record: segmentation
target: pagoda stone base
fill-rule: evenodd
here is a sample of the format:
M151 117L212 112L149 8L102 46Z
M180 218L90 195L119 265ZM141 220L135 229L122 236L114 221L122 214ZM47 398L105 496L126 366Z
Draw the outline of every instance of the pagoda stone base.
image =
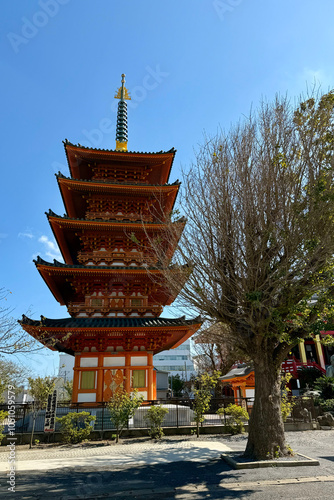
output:
M145 351L137 351L127 352L121 351L117 353L107 353L91 352L76 354L75 357L72 403L92 403L109 401L118 388L123 388L129 393L137 388L139 394L143 396L145 400L152 400L156 399L156 377L153 366L153 353Z

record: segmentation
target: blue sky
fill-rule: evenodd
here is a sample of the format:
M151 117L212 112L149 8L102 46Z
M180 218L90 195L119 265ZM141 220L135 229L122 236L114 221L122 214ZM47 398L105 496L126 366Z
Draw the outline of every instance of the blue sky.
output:
M133 97L128 111L129 133L129 151L161 151L174 147L178 150L170 182L180 177L180 166L187 167L194 158L194 150L203 140L203 133L215 134L220 127L227 128L260 102L263 97L272 98L276 92L288 93L293 99L316 81L326 91L334 86L333 52L334 44L334 3L330 0L293 0L181 0L158 1L110 0L13 0L2 4L0 53L2 76L0 83L2 99L2 161L0 195L2 215L0 224L1 286L11 291L8 303L18 318L29 310L29 315L35 319L42 315L53 318L67 316L66 309L57 304L31 261L38 254L47 260L57 258L59 254L44 212L50 208L61 215L64 211L54 174L59 170L68 175L62 140L67 138L74 143L109 149L115 146L116 101L113 96L120 83L120 73L126 73L127 86ZM30 360L39 374L53 373L57 364L57 354L44 359L40 356Z

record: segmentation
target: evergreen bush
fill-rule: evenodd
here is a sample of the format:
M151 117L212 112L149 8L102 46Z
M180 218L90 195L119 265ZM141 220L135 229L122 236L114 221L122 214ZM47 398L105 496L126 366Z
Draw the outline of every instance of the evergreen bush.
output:
M89 438L92 428L90 423L96 420L96 417L89 414L89 412L83 412L76 413L72 412L67 414L62 417L57 417L56 421L60 423L61 428L60 429L62 436L64 442L73 444L82 442L84 440Z
M147 423L148 423L150 427L149 434L152 439L160 439L164 436L163 429L161 428L163 421L169 410L161 405L152 406L148 409L146 414L144 418Z
M116 431L116 443L118 443L121 433L128 423L129 419L133 417L135 412L141 405L144 399L143 396L139 395L136 389L130 395L126 390L119 388L114 394L111 398L108 403L108 408L110 413L110 417L113 425Z
M249 420L249 416L246 409L238 405L230 403L226 408L222 408L218 409L217 413L222 418L226 415L230 417L226 425L226 429L229 433L233 434L243 433L245 429L244 426L244 421Z
M1 410L0 411L0 423L1 423L7 418L8 414L9 413ZM0 445L4 437L4 432L3 434L4 426L2 425L0 425Z
M315 383L314 388L320 392L320 399L324 400L333 399L334 397L334 377L330 377L324 376L319 378L318 378Z

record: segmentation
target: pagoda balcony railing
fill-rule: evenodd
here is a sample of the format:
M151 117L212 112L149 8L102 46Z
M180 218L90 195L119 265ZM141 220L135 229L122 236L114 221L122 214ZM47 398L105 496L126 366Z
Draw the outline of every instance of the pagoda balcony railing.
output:
M298 369L303 368L314 368L318 369L321 373L326 373L326 370L317 363L312 361L307 360L306 364L296 359L288 359L282 363L281 368L282 372L286 373L290 373L296 378L298 378Z
M139 175L133 172L124 172L122 176L118 173L115 177L114 170L108 171L110 170L97 171L99 170L92 169L95 173L92 178L93 181L106 182L110 183L111 182L122 184L123 183L130 183L134 185L149 185L149 180L146 179L148 173Z
M107 306L88 306L83 303L81 304L72 304L70 303L67 308L70 315L75 317L80 314L84 314L90 317L95 314L101 314L105 317L112 313L122 313L128 316L133 313L138 313L140 317L147 313L151 313L155 316L159 316L162 312L163 308L162 306L125 306L123 305L118 307L116 306L111 307Z
M107 221L113 220L122 221L127 221L136 222L140 221L147 222L153 222L153 216L149 214L144 215L142 214L123 214L108 212L98 212L88 211L86 214L86 219L97 219Z
M148 256L144 256L144 252L117 252L99 251L95 251L89 252L79 251L77 257L78 261L83 264L85 264L88 262L93 262L94 265L99 265L102 263L111 264L116 261L121 261L126 264L132 263L136 263L139 265L143 264L143 262L152 263L152 258L151 260Z

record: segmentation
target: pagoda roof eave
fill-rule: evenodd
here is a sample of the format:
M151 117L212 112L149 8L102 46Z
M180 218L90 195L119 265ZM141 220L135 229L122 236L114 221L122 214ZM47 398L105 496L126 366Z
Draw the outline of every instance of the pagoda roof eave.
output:
M66 151L68 147L73 148L78 150L82 150L90 152L109 153L113 153L121 156L128 155L140 155L144 156L161 155L171 154L175 155L177 150L173 147L169 150L165 151L162 150L157 152L151 152L129 151L123 151L110 149L94 148L84 146L80 144L75 144L71 142L66 138L63 142Z
M62 216L55 213L50 209L49 212L45 212L47 217L50 222L53 220L63 224L67 222L72 225L81 225L93 227L95 225L108 228L114 226L116 227L125 226L129 228L143 228L143 226L149 226L153 229L165 228L166 224L158 222L144 221L132 221L112 220L114 219L106 220L94 219L76 218L65 215ZM185 226L186 222L185 218L181 218L173 223L178 224Z
M46 214L54 236L60 249L63 259L68 264L75 264L77 261L70 248L80 250L80 244L78 235L79 231L85 233L88 231L89 234L94 233L110 235L115 234L128 238L130 232L135 234L139 237L153 232L155 234L164 234L166 225L162 223L138 221L127 221L107 220L93 219L71 218L67 216L60 216L49 210ZM174 227L178 229L181 235L186 223L185 217L173 222ZM175 249L177 242L173 242L169 239L166 255L171 256ZM74 244L72 236L74 234L77 240Z
M70 317L66 318L52 319L41 316L41 320L34 320L23 314L22 319L18 321L22 325L27 325L59 329L67 328L76 329L92 329L115 328L119 329L138 328L161 328L170 327L191 326L201 324L202 320L201 316L189 319L184 316L177 318L149 317L112 318L76 318Z
M94 282L97 278L104 283L108 282L112 279L121 282L126 274L128 280L135 282L151 283L153 279L152 274L162 282L156 293L159 293L159 303L164 306L169 305L176 299L176 293L171 293L165 290L164 284L163 272L161 268L155 267L119 266L91 265L87 266L83 265L61 263L55 260L53 264L45 261L39 256L34 262L41 276L57 301L62 305L67 305L71 302L75 301L76 293L71 287L74 277L84 281L87 285Z
M168 151L150 152L126 151L122 151L109 149L91 148L83 146L80 144L75 145L66 139L63 142L65 150L68 165L71 175L73 175L73 170L69 156L69 152L72 150L74 152L79 153L87 157L87 159L97 157L95 158L100 158L104 156L109 159L115 157L116 159L123 158L127 158L131 159L136 158L142 158L146 159L151 157L152 158L168 156L170 159L168 167L167 182L170 176L171 169L173 164L176 152L176 148L172 148Z
M78 179L70 177L63 175L60 171L55 175L58 181L61 180L68 181L74 184L82 185L86 184L90 186L94 184L99 187L107 186L111 186L122 191L126 188L130 190L148 191L157 190L164 190L168 191L168 188L178 187L182 184L178 179L172 183L167 182L163 184L148 184L140 183L122 182L103 180L104 181L93 179Z
M37 258L33 260L37 268L41 267L52 268L57 268L67 270L75 271L76 269L81 270L93 271L96 272L108 270L113 270L132 271L149 273L156 272L161 273L162 270L158 267L121 266L100 266L92 265L70 264L62 263L54 259L53 263L48 262L43 259L38 255Z
M163 342L147 349L157 353L167 349L175 348L195 333L201 325L201 317L188 320L184 317L178 318L100 318L68 318L52 320L41 316L41 320L33 320L23 315L22 320L19 322L23 329L50 349L73 354L78 350L77 343L80 338L82 343L96 341L96 332L99 331L99 341L104 338L108 344L113 343L112 336L113 330L117 334L114 339L117 344L127 342L131 333L136 333L135 338L141 337L141 342L148 334L151 338L164 338Z
M164 213L172 212L175 202L180 187L179 183L159 185L120 184L84 180L73 179L63 176L57 176L58 185L67 214L71 217L75 218L85 215L86 209L86 202L82 199L84 195L104 195L116 197L120 199L139 197L144 200L149 198L158 201Z

